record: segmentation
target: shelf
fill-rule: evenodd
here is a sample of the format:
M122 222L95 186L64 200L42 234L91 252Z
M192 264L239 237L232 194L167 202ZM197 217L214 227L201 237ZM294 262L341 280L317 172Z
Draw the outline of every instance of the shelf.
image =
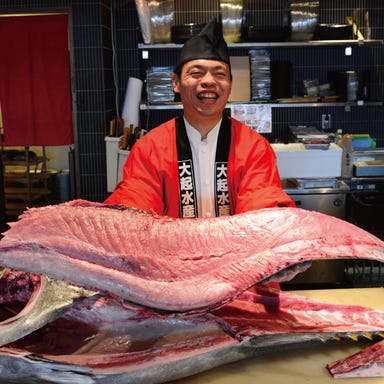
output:
M5 172L4 174L4 178L5 182L12 181L16 181L22 183L29 183L29 182L33 183L45 180L58 173L58 171L49 170L45 172L38 172L30 171L29 176L27 172L21 172L23 171L15 172Z
M360 40L336 40L302 41L276 42L246 42L232 43L228 44L228 48L272 48L277 47L281 48L286 47L305 47L328 46L360 46L383 45L384 41L382 40L366 40L362 39ZM138 44L138 48L142 50L160 50L169 49L167 50L181 49L183 46L183 44L168 43L162 44L143 44Z
M31 200L33 201L49 195L53 192L48 189L49 188L43 187L38 187L40 188L33 187L31 191L27 187L23 188L11 187L6 187L4 188L5 196L6 200L17 199L19 199L25 201Z
M234 102L226 104L226 108L229 108L234 105L239 104L264 104L269 105L273 108L279 108L302 107L345 107L349 108L351 107L374 106L382 106L384 102L378 101L373 101L365 102L367 101L349 102L314 102L309 103L305 102L301 103L274 103L250 101L243 101L241 102ZM174 103L154 104L150 105L146 104L140 104L140 110L146 111L147 110L179 110L183 109L182 103Z
M31 169L35 167L36 169L39 164L43 164L45 160L44 157L37 157L36 159L28 161L24 160L10 160L4 159L3 161L3 165L8 166L6 165L15 166L21 166L28 167Z
M374 106L382 106L384 102L380 101L357 101L353 102L349 101L341 102L324 102L318 101L320 102L312 102L308 103L304 102L300 103L301 102L289 103L266 103L275 108L290 107L351 107ZM244 102L247 103L249 102Z

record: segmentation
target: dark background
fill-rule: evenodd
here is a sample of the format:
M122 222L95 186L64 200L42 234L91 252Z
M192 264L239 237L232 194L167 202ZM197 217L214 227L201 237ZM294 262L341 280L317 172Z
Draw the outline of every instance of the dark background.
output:
M109 122L121 110L129 76L142 78L146 65L163 66L175 64L178 50L162 50L150 55L148 62L143 63L138 45L142 40L136 8L134 0L106 0L102 1L78 0L40 1L0 0L0 13L51 12L68 12L70 16L70 30L73 98L75 102L74 121L78 185L77 190L78 197L94 201L102 201L107 195L105 142L104 138L108 130ZM328 70L370 70L370 96L372 100L383 101L384 67L384 50L382 44L372 46L353 47L352 57L345 57L343 46L315 47L279 47L270 49L272 60L289 60L292 64L291 90L293 95L300 94L302 81L311 78L318 78L320 82L326 81ZM352 106L349 111L343 106L313 106L273 108L273 133L266 135L270 141L286 140L288 124L302 124L320 126L322 113L331 114L333 129L340 129L345 133L368 133L377 139L378 146L384 146L384 110L382 104L360 107ZM345 16L351 16L354 9L369 10L372 39L384 39L384 6L382 0L350 0L344 1L320 0L319 23L345 23ZM175 0L175 10L181 10L181 4L188 12L177 12L177 22L205 22L218 14L219 0L194 1ZM281 0L259 1L248 1L248 8L269 24L275 23L287 2ZM151 111L148 116L143 111L141 122L150 129L181 111L179 110ZM248 54L246 49L233 49L230 54L237 55Z

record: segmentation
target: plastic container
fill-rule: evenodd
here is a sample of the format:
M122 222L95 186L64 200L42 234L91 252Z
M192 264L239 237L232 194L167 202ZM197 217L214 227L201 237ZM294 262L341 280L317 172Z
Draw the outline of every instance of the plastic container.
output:
M290 178L324 178L341 177L341 170L342 150L336 143L331 143L328 150L308 150L303 143L290 143L288 144L271 144L277 156L277 164L280 176L281 179Z
M120 150L119 148L118 152L117 171L116 179L116 183L118 183L122 178L122 171L127 158L128 158L130 151L124 150Z
M107 191L111 193L114 189L117 181L118 157L118 152L120 137L105 137L106 149L106 153L107 175Z
M116 185L121 179L122 175L122 170L130 151L124 150L119 149L120 137L105 137L106 149L107 176L107 191L112 193Z

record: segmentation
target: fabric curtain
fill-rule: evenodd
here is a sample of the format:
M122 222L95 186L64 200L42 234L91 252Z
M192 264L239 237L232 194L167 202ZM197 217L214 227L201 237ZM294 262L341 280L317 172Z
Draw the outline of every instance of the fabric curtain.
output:
M73 143L72 110L68 42L68 15L55 15L0 17L0 94L4 131L4 145L28 146L32 145L47 146L68 145Z

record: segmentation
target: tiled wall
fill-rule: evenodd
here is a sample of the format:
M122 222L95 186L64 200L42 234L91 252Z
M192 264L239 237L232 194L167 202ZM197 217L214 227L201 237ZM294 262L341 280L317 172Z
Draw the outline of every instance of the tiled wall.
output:
M113 65L113 59L110 9L109 0L92 2L88 1L73 1L72 7L73 13L73 40L75 75L76 79L78 150L78 158L79 169L78 175L79 191L82 197L89 200L100 200L105 196L106 173L104 136L110 119L115 116L115 91Z
M107 131L109 121L122 107L128 77L142 77L144 68L137 45L142 39L134 0L17 0L2 0L0 4L0 12L51 11L63 10L69 11L72 16L72 42L74 87L76 144L78 159L77 176L79 197L95 201L102 201L106 196L106 166L104 136ZM371 69L372 79L372 97L383 100L384 74L384 50L382 46L354 48L351 58L344 57L342 48L333 48L315 47L304 50L300 48L272 48L271 57L276 60L290 60L294 67L291 83L292 93L298 93L303 79L318 76L320 81L325 79L328 68L347 69ZM350 112L346 112L343 107L295 108L273 108L273 132L268 138L272 141L286 139L286 127L290 124L303 123L319 126L322 113L330 113L332 117L332 126L353 133L367 132L378 139L378 144L384 147L384 108L372 106L361 108L352 107ZM347 0L340 2L332 0L320 0L319 23L344 23L345 17L351 15L355 8L369 10L372 30L372 39L384 39L384 6L381 0ZM219 14L219 0L175 0L175 22L204 22ZM280 19L279 11L286 6L288 0L248 0L246 4L257 20L257 10L264 9L262 18L270 23ZM181 111L152 111L148 116L142 113L142 123L151 128ZM174 64L177 56L177 50L167 50L151 56L147 65L161 66ZM232 52L237 55L248 53L237 49ZM115 95L115 84L118 91Z

